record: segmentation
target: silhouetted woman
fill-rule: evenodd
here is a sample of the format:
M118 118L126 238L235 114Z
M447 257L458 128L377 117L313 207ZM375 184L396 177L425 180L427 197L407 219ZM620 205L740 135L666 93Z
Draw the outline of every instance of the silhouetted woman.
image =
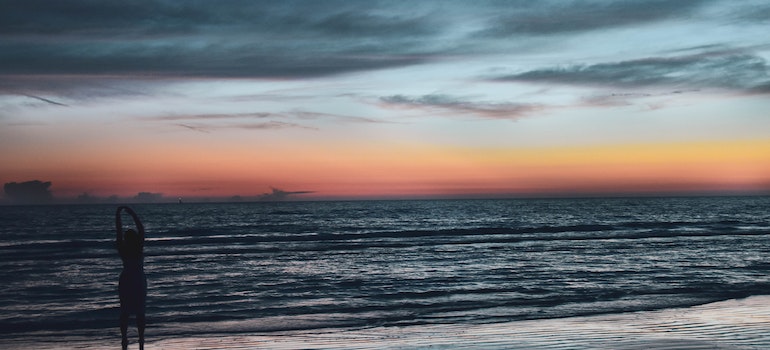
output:
M120 318L120 326L122 338L122 348L127 349L128 343L127 332L129 315L136 315L140 349L144 349L145 310L146 290L147 286L143 266L144 257L143 252L145 233L143 225L136 213L130 207L120 206L116 212L116 246L122 260L123 266L119 281L119 292L121 313ZM121 213L124 209L133 219L137 231L130 229L123 233L122 228Z

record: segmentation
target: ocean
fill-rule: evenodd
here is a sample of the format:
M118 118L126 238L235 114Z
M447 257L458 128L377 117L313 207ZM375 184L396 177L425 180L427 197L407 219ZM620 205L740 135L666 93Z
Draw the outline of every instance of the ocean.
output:
M271 334L276 332L357 330L375 328L447 325L476 327L487 324L679 308L770 293L770 197L675 197L645 198L365 201L150 204L132 205L146 226L145 269L148 281L147 340L204 335ZM114 205L65 205L57 206L2 206L0 215L0 347L7 348L32 340L92 339L119 344L117 283L122 265L114 246ZM126 215L123 220L127 228L131 221Z

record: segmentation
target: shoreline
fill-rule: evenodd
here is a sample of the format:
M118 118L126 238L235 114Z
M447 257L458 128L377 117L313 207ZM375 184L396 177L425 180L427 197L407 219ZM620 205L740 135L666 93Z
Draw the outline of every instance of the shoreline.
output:
M412 349L416 348L527 349L752 349L770 348L770 294L717 302L690 307L614 314L483 324L447 324L353 329L280 332L263 334L235 333L163 338L155 339L149 333L146 349L306 349ZM56 341L46 341L17 339L2 345L7 349L99 349L119 345L119 338L111 341L66 337ZM128 349L138 349L134 336Z

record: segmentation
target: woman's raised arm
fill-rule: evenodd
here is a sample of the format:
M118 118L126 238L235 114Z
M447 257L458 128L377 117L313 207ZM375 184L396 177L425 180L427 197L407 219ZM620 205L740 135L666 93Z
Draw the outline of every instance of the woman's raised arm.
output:
M136 213L129 207L123 207L130 216L132 217L135 224L137 228L138 233L140 237L140 242L144 243L145 236L145 232L144 227L141 221Z
M126 208L127 207L121 206L117 208L115 216L116 230L116 242L119 244L122 240L123 233L122 230L122 226L121 213L122 209Z

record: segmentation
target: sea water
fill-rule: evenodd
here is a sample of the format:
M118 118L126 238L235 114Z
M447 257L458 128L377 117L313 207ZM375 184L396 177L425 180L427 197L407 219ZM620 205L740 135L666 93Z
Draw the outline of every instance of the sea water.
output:
M148 282L147 339L239 333L262 334L278 331L346 329L443 324L468 325L673 308L770 293L770 197L699 197L695 198L637 198L288 202L133 205L146 227L145 266ZM114 245L114 205L74 205L66 206L0 206L0 343L28 338L56 340L60 336L119 339L117 282L122 265ZM132 225L128 216L123 219L126 229Z

